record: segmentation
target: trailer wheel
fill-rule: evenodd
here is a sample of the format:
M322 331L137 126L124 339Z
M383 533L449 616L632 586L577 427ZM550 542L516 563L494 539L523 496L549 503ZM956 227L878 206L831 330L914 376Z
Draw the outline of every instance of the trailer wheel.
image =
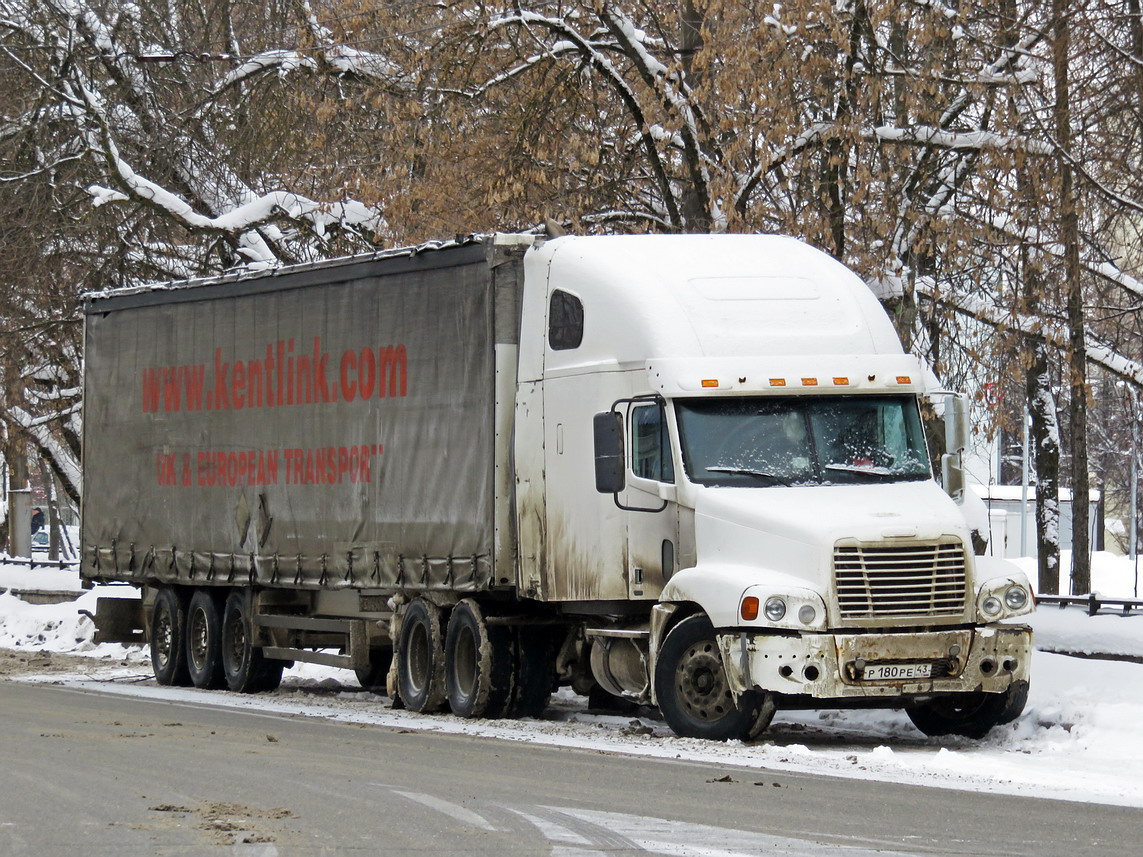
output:
M186 663L194 687L202 689L218 689L225 686L225 679L222 668L222 636L221 632L222 620L220 606L211 592L205 589L197 589L191 599L187 610L186 629Z
M439 711L445 700L444 634L441 611L437 606L421 598L416 598L410 603L402 620L397 649L398 687L400 697L407 708L415 712L428 713Z
M729 687L712 625L706 616L700 614L683 619L667 634L659 654L655 671L655 688L660 710L671 729L679 736L723 741L747 738L761 731L758 724L773 713L773 702L769 695L752 691L744 693L736 701Z
M464 599L454 608L449 619L445 645L445 673L449 704L453 713L466 718L499 717L505 713L513 688L513 642L511 630L505 626L489 626L480 607L473 599Z
M387 679L393 657L392 648L384 648L371 649L369 655L370 661L368 667L355 669L355 674L359 683L363 689L374 693L383 694L387 693Z
M240 693L254 693L274 690L280 685L284 662L266 659L261 648L253 645L253 631L246 600L246 594L241 590L233 590L227 598L223 612L221 636L221 653L222 667L227 687L232 691Z
M186 604L175 589L164 587L158 590L152 609L150 625L150 651L153 672L158 683L165 686L189 686L191 682L187 668L185 642L186 616Z
M927 736L958 735L974 739L983 738L992 728L1015 720L1022 712L1027 699L1029 687L1026 681L1012 683L1004 693L977 692L936 697L906 707L906 713L915 726Z
M507 713L512 717L540 717L548 705L553 690L557 639L551 628L544 627L520 626L517 630L517 670L515 696Z

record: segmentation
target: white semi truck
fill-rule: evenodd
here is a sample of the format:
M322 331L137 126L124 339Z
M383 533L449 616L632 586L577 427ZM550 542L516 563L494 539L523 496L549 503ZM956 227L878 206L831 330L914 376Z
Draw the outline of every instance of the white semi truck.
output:
M721 739L753 737L784 707L903 707L923 733L977 736L1020 715L1027 695L1031 631L1010 620L1034 609L1029 582L1012 564L974 554L962 508L957 453L966 433L963 400L927 389L925 368L903 351L888 318L865 284L835 260L789 237L731 235L567 237L496 235L311 265L90 295L86 305L83 575L92 581L126 581L142 589L141 601L101 599L96 617L100 639L147 639L158 682L246 692L274 688L289 661L311 661L345 667L412 710L475 717L536 716L557 684L656 705L678 735ZM934 480L922 419L926 398L946 404L945 489Z

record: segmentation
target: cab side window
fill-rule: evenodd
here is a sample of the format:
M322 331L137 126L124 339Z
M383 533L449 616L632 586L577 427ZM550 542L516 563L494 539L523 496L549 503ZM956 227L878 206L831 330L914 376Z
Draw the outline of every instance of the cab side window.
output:
M637 477L668 483L675 482L664 408L660 403L636 406L632 409L630 423L631 436L630 443L632 472Z
M554 350L568 350L578 348L582 342L584 327L584 311L582 301L577 297L561 290L553 290L550 299L548 322L548 338L550 347Z

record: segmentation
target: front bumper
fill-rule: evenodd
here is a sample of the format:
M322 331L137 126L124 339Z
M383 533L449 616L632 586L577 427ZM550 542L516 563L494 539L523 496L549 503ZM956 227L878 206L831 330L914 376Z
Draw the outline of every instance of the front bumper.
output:
M729 685L735 694L752 689L824 699L893 698L922 694L981 691L1000 693L1016 681L1027 681L1032 643L1032 629L1023 625L990 625L972 628L920 632L780 635L743 631L719 631L717 637ZM870 665L901 665L900 673L909 673L917 664L930 664L931 677L868 680L865 675Z

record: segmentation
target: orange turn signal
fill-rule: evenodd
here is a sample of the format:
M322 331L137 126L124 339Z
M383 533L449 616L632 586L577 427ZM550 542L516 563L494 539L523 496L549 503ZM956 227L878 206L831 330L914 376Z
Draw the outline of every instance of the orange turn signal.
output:
M705 379L701 381L701 386L704 388L717 388L719 385L719 381L712 379Z
M747 596L741 601L740 614L742 619L746 621L752 621L758 618L759 612L759 599L754 596Z

